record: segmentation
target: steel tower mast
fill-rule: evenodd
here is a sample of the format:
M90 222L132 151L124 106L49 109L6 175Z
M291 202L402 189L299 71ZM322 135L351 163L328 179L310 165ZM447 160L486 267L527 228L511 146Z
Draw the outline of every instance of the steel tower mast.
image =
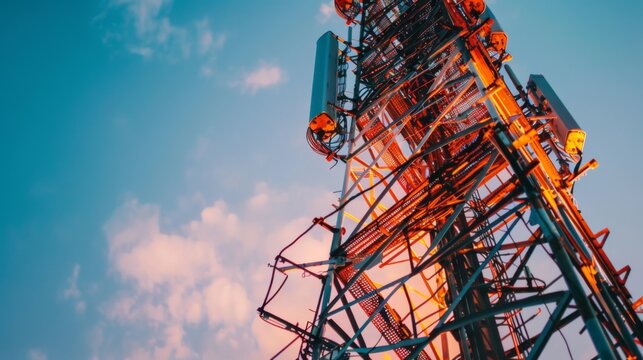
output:
M326 228L332 241L329 258L304 265L286 257L288 248L297 245L298 238L276 257L271 284L259 312L263 319L296 334L301 343L299 357L316 359L375 358L394 355L402 359L537 359L556 337L568 344L586 344L599 358L642 358L643 326L637 312L642 300L634 302L625 284L631 268L616 269L602 248L610 232L606 229L594 233L582 217L573 197L574 182L599 164L594 160L583 162L585 134L542 75L531 75L525 88L506 64L512 57L506 52L507 36L483 0L335 0L336 9L349 25L348 41L328 32L318 40L308 139L313 149L329 159L346 165L342 192L334 211L313 221L312 227ZM269 305L285 284L278 278L289 271L301 271L321 281L321 290L314 317L308 326L292 323L286 314L272 314ZM356 41L352 39L353 28L360 32ZM336 225L328 224L336 214Z

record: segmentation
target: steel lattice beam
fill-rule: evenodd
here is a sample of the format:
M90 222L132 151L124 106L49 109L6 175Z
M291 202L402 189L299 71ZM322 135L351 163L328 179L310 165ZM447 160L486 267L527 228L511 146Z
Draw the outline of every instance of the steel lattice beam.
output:
M570 171L569 164L580 160L576 154L567 154L559 144L546 111L530 102L520 84L515 95L501 74L506 55L506 36L482 1L424 0L363 0L357 13L357 1L336 1L339 10L356 15L347 19L359 30L358 44L348 43L341 57L350 56L355 77L353 108L343 115L352 120L341 136L347 139L347 148L329 149L328 157L346 162L345 180L337 208L337 226L331 227L323 221L316 222L333 231L332 243L320 297L311 329L302 329L279 317L271 318L300 336L304 344L300 358L344 358L353 353L365 358L380 352L392 352L400 358L438 359L538 358L555 335L575 323L585 327L599 357L642 357L637 342L643 341L643 328L625 283L628 267L618 271L601 248L609 232L593 233L574 204L571 186L579 175ZM266 301L259 311L269 316ZM339 75L344 85L345 66Z

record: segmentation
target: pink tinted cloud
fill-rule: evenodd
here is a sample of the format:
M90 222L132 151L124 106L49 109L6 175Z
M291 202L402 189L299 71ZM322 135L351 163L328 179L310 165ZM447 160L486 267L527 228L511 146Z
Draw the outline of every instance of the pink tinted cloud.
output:
M276 65L265 64L261 64L254 70L244 76L242 83L243 88L250 91L251 93L255 93L260 90L275 86L285 81L286 77L285 71L280 67Z
M234 210L223 200L218 200L200 210L198 218L171 229L162 229L160 207L128 199L113 215L104 227L108 243L110 271L115 275L119 289L116 295L103 306L103 325L99 325L104 344L118 345L97 349L98 354L133 358L176 359L206 358L211 355L244 358L269 358L277 347L283 346L292 337L267 325L257 318L256 308L260 305L267 286L269 270L266 265L282 247L309 225L312 218L328 211L335 198L330 192L303 187L278 190L259 182L251 195ZM319 289L318 282L293 273L296 285L285 290L283 300L276 308L303 323L310 319ZM320 260L326 257L329 238L325 232L316 232L305 239L292 255L302 261ZM137 339L120 339L110 328L135 331ZM294 217L292 209L298 209Z

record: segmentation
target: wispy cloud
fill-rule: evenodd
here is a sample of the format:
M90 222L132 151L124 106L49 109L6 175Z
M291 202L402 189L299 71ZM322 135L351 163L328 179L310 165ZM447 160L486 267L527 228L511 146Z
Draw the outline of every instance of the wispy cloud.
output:
M285 81L286 77L285 71L280 67L276 65L262 64L255 69L244 76L242 84L243 88L253 93L263 89L275 86Z
M129 51L133 54L138 55L144 58L148 58L154 55L154 50L150 47L143 47L131 46L130 48L129 46Z
M104 306L102 325L95 331L101 335L96 354L118 357L161 359L176 358L267 358L292 337L263 323L257 316L255 310L262 298L266 288L268 272L264 266L279 248L288 242L309 223L311 218L322 209L313 211L313 207L327 208L334 198L332 194L317 189L299 188L280 191L260 182L251 196L234 211L226 201L219 200L201 209L198 217L171 230L162 229L160 207L141 203L136 199L130 199L117 209L105 226L111 272L117 276L120 292ZM288 314L294 314L304 321L311 317L307 307L315 306L317 283L313 281L293 289ZM312 260L327 251L327 245L316 234L306 238L308 245L297 258ZM307 215L288 219L287 210L303 197L311 200ZM139 335L136 339L113 341L120 328Z
M175 61L196 57L202 62L202 66L212 69L216 52L224 46L226 39L225 33L214 33L207 18L189 20L183 23L178 24L172 20L172 0L109 0L104 11L96 18L96 22L104 29L104 41L111 45L121 45L130 53L146 59L159 58Z
M129 14L133 19L138 36L144 36L148 34L157 32L159 29L161 24L166 24L165 29L169 23L163 18L159 21L162 9L171 3L171 0L113 0L112 3L115 6L123 6L127 8Z
M186 58L190 56L192 46L187 29L173 24L169 17L172 1L168 0L110 0L106 9L99 17L104 21L100 22L107 27L105 41L116 41L124 43L127 50L134 54L147 58L154 56L167 56L175 58Z
M204 19L196 22L196 33L198 54L204 58L204 62L200 70L200 74L204 77L211 77L214 73L214 64L217 51L223 48L227 39L225 34L221 33L217 34L213 33L210 27L208 19Z
M320 6L319 12L317 16L317 20L321 23L324 23L328 22L335 12L335 10L334 3L331 1L327 3L322 3Z
M212 66L208 65L203 65L200 70L200 74L204 77L210 77L214 74L214 70Z
M82 298L82 294L78 287L78 281L80 273L81 268L79 264L75 264L71 276L67 279L68 284L67 288L63 290L63 294L64 298L69 300L74 301L74 307L77 313L81 314L85 312L86 308L86 303Z
M196 26L198 42L198 50L200 54L207 54L215 50L219 49L223 47L226 41L226 36L222 33L218 34L214 34L210 28L209 21L206 19L204 19L196 22Z
M79 298L81 294L77 286L78 279L80 272L80 264L75 264L73 269L72 274L68 279L68 287L64 290L63 294L66 299L73 298Z
M43 351L39 349L29 349L26 356L28 360L47 360L48 358L47 354Z

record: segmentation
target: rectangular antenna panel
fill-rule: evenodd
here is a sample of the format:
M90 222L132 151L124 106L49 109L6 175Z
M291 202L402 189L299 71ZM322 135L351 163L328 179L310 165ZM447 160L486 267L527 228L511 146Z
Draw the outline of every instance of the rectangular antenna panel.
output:
M543 75L535 75L531 74L527 85L528 93L534 105L543 109L553 119L552 123L553 131L563 145L566 152L571 155L577 155L582 153L584 147L586 134L580 127L547 81Z
M314 73L309 123L309 127L315 132L322 130L325 132L334 132L336 125L336 110L335 106L337 99L338 48L339 50L338 41L334 35L329 31L320 37L317 42Z

